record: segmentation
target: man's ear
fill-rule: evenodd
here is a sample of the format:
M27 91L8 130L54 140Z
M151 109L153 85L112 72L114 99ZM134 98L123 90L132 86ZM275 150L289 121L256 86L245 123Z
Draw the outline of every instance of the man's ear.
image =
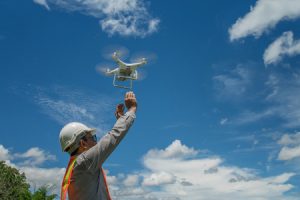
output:
M80 142L80 147L84 149L85 147L86 149L86 142L85 141L81 139Z

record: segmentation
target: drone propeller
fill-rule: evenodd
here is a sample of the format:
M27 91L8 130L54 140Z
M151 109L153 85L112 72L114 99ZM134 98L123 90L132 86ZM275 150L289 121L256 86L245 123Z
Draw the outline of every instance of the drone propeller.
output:
M108 72L113 68L111 64L103 63L104 64L100 64L96 66L96 71L102 75L107 76L109 76Z
M111 60L112 55L115 53L116 53L118 57L122 59L126 59L128 57L129 51L126 47L121 46L117 45L111 45L106 47L105 47L102 52L103 57L108 60Z
M138 71L138 76L137 81L141 81L145 79L147 76L147 72L145 70L141 69Z
M130 62L140 62L145 61L148 63L146 64L151 64L155 62L157 59L157 55L153 53L149 52L140 52L133 54L130 59Z

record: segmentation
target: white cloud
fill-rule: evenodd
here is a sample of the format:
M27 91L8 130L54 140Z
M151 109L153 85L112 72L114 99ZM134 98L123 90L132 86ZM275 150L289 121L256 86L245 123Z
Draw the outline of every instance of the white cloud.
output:
M118 34L122 36L133 36L144 37L157 31L160 20L151 16L148 11L146 5L143 0L84 0L80 1L68 0L36 0L42 5L48 5L65 9L69 11L75 11L80 12L84 14L92 16L98 19L102 30L110 35Z
M213 77L214 84L217 95L223 99L225 98L230 100L231 101L240 97L246 93L247 89L251 82L251 75L250 71L246 68L239 65L236 67L228 73L224 74L217 75Z
M62 180L63 177L65 172L65 168L55 168L57 167L51 168L30 167L26 167L22 166L23 167L19 167L20 171L25 173L27 179L31 187L31 188L36 189L42 186L48 186L52 194L60 194L60 188Z
M147 22L147 24L139 24L140 22L139 16L110 16L100 21L100 23L102 30L106 32L110 35L119 34L125 36L129 36L131 35L144 37L148 35L157 31L157 28L160 21L157 19L152 19ZM141 28L144 26L146 28Z
M278 155L278 160L283 160L287 161L288 160L292 160L296 158L300 158L300 134L299 132L295 134L284 134L278 142L282 147Z
M39 148L35 147L31 148L24 153L12 153L2 145L0 145L0 160L6 160L6 164L18 169L20 172L24 172L29 183L32 189L37 189L42 186L48 186L50 190L49 192L57 194L61 193L60 192L60 188L61 182L66 168L58 168L56 167L52 168L48 168L36 167L36 165L42 165L46 161L51 161L55 160L55 156L50 154Z
M234 123L240 125L255 122L266 118L274 115L275 114L272 109L266 109L266 110L259 112L248 111L244 111L231 121L234 121Z
M24 153L20 154L18 153L13 156L16 158L25 159L25 161L23 161L21 165L30 166L35 166L43 164L46 161L56 160L56 156L52 155L48 153L46 153L41 149L36 147L32 147L34 148L31 148L27 151Z
M195 156L198 152L192 148L188 148L187 146L181 144L181 141L177 140L176 139L173 143L164 150L159 150L155 149L151 150L146 154L145 159L151 158L160 159L171 158L169 159L175 158L173 159L180 158L191 157Z
M300 145L296 147L283 147L279 153L278 158L280 160L291 160L295 158L300 157Z
M240 199L250 200L255 199L269 199L280 200L297 199L285 193L291 190L294 186L287 182L296 174L292 173L283 173L276 176L260 177L256 170L227 165L220 157L216 156L201 155L200 151L182 144L178 139L164 149L150 149L143 159L144 169L134 174L134 180L138 179L142 179L141 183L136 185L125 185L123 179L127 180L126 176L122 175L115 177L118 179L111 184L111 189L114 199L123 199L128 200L137 199L141 200L152 199L168 200L172 199L207 200L214 200L222 198L223 200ZM179 152L177 156L170 152ZM186 153L182 154L182 152L195 152L193 153Z
M89 113L86 108L82 106L71 102L67 102L63 100L54 100L50 98L46 97L41 97L43 98L38 99L38 103L46 110L46 112L59 122L64 122L68 121L72 118L72 121L92 120L95 118L92 113Z
M224 125L228 122L228 118L222 118L220 121L220 125Z
M233 26L229 29L230 39L231 41L235 40L252 35L256 37L260 37L263 33L276 26L278 22L285 20L290 20L298 18L300 15L300 0L258 0L253 9L252 6L250 12L243 17L238 19Z
M299 100L300 96L299 92L300 86L300 80L299 82L300 73L296 71L288 76L286 75L271 73L265 83L265 87L263 87L263 91L260 93L265 93L266 95L262 102L264 106L263 108L256 111L247 110L241 112L236 116L231 118L231 123L234 124L241 125L255 122L260 120L269 119L281 119L277 125L286 128L295 128L300 127L300 102Z
M288 145L300 145L300 132L293 134L284 134L280 139L278 142L278 144L287 146Z
M11 157L8 149L7 149L2 145L0 145L0 160L1 160L5 161L10 159Z
M295 175L294 173L284 173L280 175L275 178L266 178L266 180L267 180L271 183L277 184L278 182L278 184L282 183L286 183L289 179Z
M163 172L154 173L146 176L143 181L142 185L147 186L161 186L161 185L174 183L176 179L176 177L169 173L165 172L161 171Z
M255 199L293 200L297 199L285 193L291 190L294 186L289 183L289 180L296 174L292 173L283 173L276 176L263 177L259 176L256 170L231 166L224 163L224 160L217 156L200 155L200 151L182 144L180 140L176 140L164 149L151 149L143 158L143 163L145 168L130 174L126 174L111 175L107 171L107 178L110 190L114 199L131 200L169 200L173 199L206 200L214 200L222 198L223 200L240 199L250 200ZM52 188L52 192L59 194L60 184L66 168L47 168L15 165L20 171L25 172L27 178L32 188L39 188L40 186L47 185ZM42 155L43 150L32 148L24 153L15 153L14 155L22 155L27 158ZM10 155L7 149L0 144L1 152L6 152L5 155ZM15 159L20 159L16 156Z
M300 102L298 99L300 98L299 89L300 87L299 74L296 72L287 78L281 77L283 76L271 74L267 83L267 88L271 90L271 94L267 96L266 101L271 105L267 110L275 116L280 117L283 121L283 126L290 128L299 127L300 125Z
M290 57L295 55L300 54L300 40L294 40L293 37L293 32L289 31L290 32L285 32L271 44L269 46L265 51L263 56L264 62L266 65L271 64L275 64L279 62L285 56L290 56Z
M46 0L34 0L32 1L44 7L48 10L50 10L49 6L48 5Z
M135 175L128 175L126 179L125 179L123 183L124 183L125 186L134 186L138 184L139 180L139 176L134 174Z
M257 173L253 170L231 166L227 166L223 164L223 160L218 157L194 158L190 159L186 158L183 160L181 156L177 157L165 157L164 154L171 145L164 150L158 150L162 155L156 154L158 155L153 156L149 152L144 158L144 163L147 169L158 174L165 172L177 178L172 183L171 180L168 184L162 183L160 186L160 191L151 193L159 197L164 196L181 199L193 199L197 200L204 199L218 199L222 196L222 199L284 199L284 193L294 187L286 182L295 174L291 173L284 173L278 176L264 178L257 176ZM177 147L177 150L181 148L186 150L195 151L195 150L182 145ZM153 177L151 173L149 178Z
M76 89L63 86L41 87L29 85L24 87L25 88L19 87L14 88L14 92L18 95L27 98L39 107L41 112L49 117L61 125L74 121L79 121L91 127L97 128L98 133L102 134L106 133L108 129L111 125L108 124L109 121L114 118L114 107L118 101L106 96L97 94L97 92L84 89Z

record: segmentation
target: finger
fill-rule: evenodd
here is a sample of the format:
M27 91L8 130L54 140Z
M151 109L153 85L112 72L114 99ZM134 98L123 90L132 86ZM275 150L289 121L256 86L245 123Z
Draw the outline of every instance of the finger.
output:
M133 94L132 90L131 92L130 90L128 93L129 96L132 96Z
M124 108L124 104L118 104L117 106L117 110L122 110Z
M122 105L119 109L118 111L121 113L125 112L124 111L124 105Z
M130 92L126 92L125 98L128 98L130 96Z
M124 111L118 111L120 112L116 111L115 114L115 116L117 119L121 117L121 115L122 117L124 113L122 112Z
M131 95L132 96L131 92L127 92L126 95L125 100L131 99Z
M132 98L134 97L134 93L132 92L131 91L129 95L131 99Z

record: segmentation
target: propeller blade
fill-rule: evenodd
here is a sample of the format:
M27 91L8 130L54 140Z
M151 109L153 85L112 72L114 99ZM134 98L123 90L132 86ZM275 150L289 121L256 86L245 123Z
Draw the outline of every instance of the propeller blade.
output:
M129 51L127 48L119 45L112 45L105 47L102 51L102 55L105 59L110 60L111 60L113 54L116 53L119 58L122 59L126 59L128 57Z
M100 74L105 76L109 76L110 75L106 72L108 72L113 68L109 65L111 64L100 64L96 66L96 71Z
M155 62L157 59L157 55L155 53L147 52L137 52L139 53L135 53L131 56L130 61L131 62L140 62L145 61L148 63L146 64L151 64Z
M147 75L147 72L144 70L140 69L138 72L138 76L137 81L141 81L145 79L146 79Z

